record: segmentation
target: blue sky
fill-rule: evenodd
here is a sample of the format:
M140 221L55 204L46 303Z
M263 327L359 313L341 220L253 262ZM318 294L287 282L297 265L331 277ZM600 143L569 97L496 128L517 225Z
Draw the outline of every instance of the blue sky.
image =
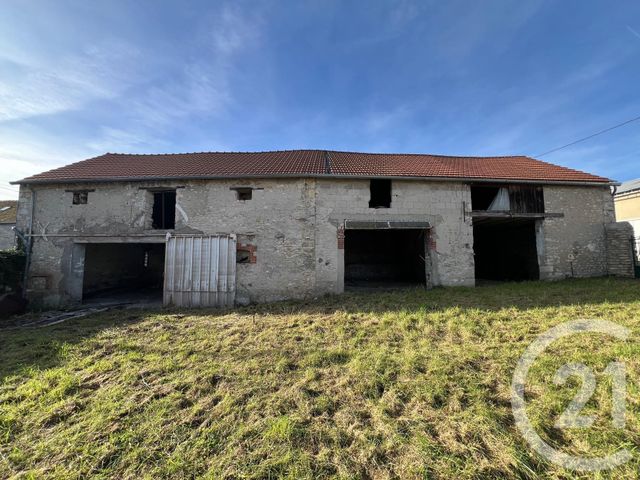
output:
M266 1L262 2L96 1L7 1L0 6L0 162L0 197L14 197L8 181L106 152L166 152L316 148L363 151L408 152L473 155L539 154L640 114L640 1L402 1ZM623 181L640 176L640 125L639 121L542 159Z

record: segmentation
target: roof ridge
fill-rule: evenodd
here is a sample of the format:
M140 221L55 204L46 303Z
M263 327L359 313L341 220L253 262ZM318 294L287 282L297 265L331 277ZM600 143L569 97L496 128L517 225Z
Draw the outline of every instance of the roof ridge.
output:
M128 156L139 156L143 157L160 156L204 155L209 154L254 154L277 153L311 152L328 153L335 153L365 155L373 155L380 156L384 155L403 156L433 157L446 158L475 159L527 158L533 160L539 160L529 156L520 154L508 155L479 156L467 155L445 154L422 153L412 152L373 152L342 150L317 149L313 148L306 148L304 149L257 150L255 151L227 151L217 150L205 151L183 152L149 153L136 153L108 152L89 159L96 158L105 155Z
M185 152L150 153L132 153L112 152L108 152L103 155L131 156L167 156L190 155L222 154L254 154L277 153L308 152L327 152L327 150L319 149L283 149L281 150L268 150L246 151L207 151Z
M532 158L525 155L506 155L484 156L477 156L457 155L449 154L451 155L442 154L420 153L412 152L408 153L390 152L372 152L352 151L330 150L328 152L337 153L341 153L365 155L393 155L416 156L422 156L446 158L473 159L486 159L509 158Z

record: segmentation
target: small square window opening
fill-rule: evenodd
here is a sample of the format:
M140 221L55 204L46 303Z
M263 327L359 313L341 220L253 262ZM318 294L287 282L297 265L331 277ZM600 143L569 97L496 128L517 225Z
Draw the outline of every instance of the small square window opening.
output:
M237 188L236 191L237 195L237 199L243 201L251 200L252 198L252 193L253 189L251 188Z
M251 263L251 252L247 250L239 250L239 248L236 252L236 263L244 264Z
M77 192L73 192L73 197L72 204L77 205L83 204L87 204L88 198L88 192L86 191L75 191Z

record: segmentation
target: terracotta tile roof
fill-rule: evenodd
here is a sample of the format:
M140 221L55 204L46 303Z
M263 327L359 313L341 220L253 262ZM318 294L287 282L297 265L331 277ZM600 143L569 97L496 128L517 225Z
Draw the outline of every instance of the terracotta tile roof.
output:
M0 224L16 224L17 204L18 202L13 200L9 201L4 200L0 200Z
M545 162L524 156L484 157L464 157L412 154L376 154L341 152L331 152L332 173L350 175L439 177L514 180L595 182L610 183L609 179Z
M123 180L207 178L272 177L284 176L299 177L322 176L384 176L497 180L528 180L542 182L584 182L611 183L609 179L522 156L494 157L462 157L419 154L390 154L343 152L316 150L293 150L289 151L255 152L220 152L173 154L117 154L109 153L26 178L15 183L40 183Z

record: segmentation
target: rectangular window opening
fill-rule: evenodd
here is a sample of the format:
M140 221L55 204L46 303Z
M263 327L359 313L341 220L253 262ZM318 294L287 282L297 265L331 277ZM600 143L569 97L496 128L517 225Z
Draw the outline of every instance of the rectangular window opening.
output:
M73 193L73 197L72 204L76 205L87 204L88 198L88 191L74 191Z
M473 211L487 211L517 213L544 213L544 204L543 187L534 185L515 185L471 185L471 199Z
M252 200L252 193L253 189L251 188L236 188L237 200L242 201Z
M152 217L152 229L175 229L175 223L176 191L174 190L169 191L153 192L154 198Z
M255 245L250 245L238 244L236 251L236 263L243 264L256 263L256 249Z
M250 252L246 250L237 250L236 255L236 263L242 264L246 264L251 263L251 252Z
M369 208L390 208L391 204L391 180L385 179L370 179L370 195Z

